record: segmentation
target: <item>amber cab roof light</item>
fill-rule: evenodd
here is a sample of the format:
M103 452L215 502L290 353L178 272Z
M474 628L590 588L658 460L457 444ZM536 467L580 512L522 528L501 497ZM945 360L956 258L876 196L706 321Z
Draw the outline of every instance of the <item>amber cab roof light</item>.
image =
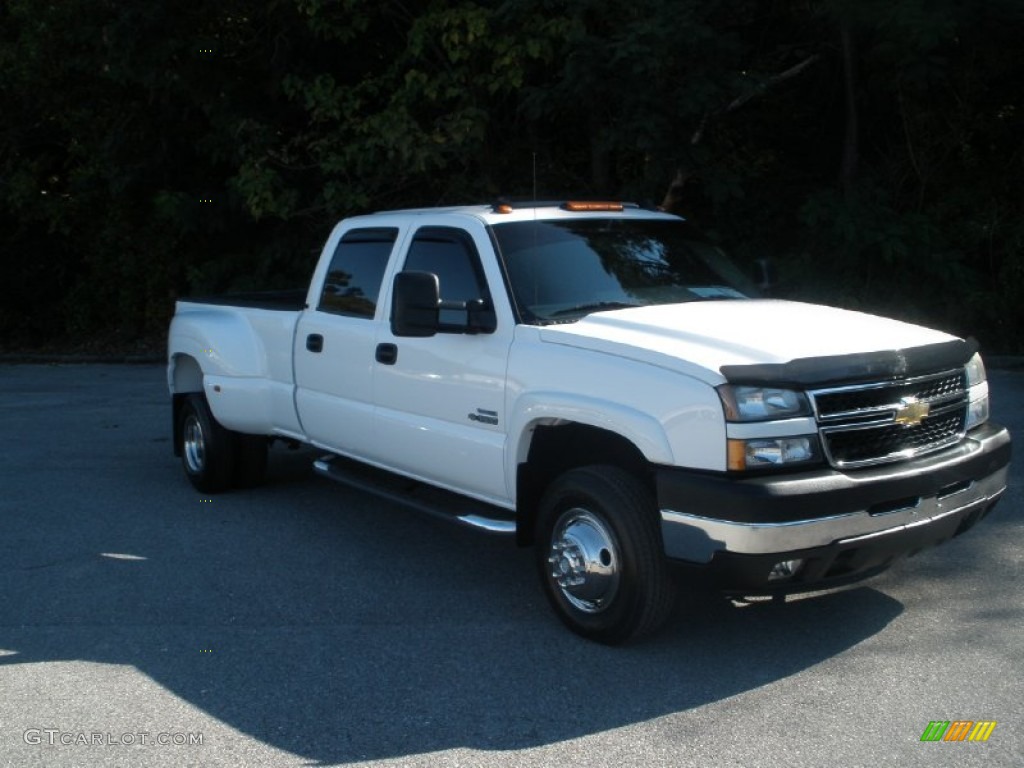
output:
M560 206L565 210L576 212L592 212L611 211L618 212L624 210L624 204L620 202L606 201L567 201Z
M620 212L628 208L640 208L636 203L615 201L561 200L511 200L503 197L491 205L494 213L503 214L509 214L518 209L557 207L569 212Z

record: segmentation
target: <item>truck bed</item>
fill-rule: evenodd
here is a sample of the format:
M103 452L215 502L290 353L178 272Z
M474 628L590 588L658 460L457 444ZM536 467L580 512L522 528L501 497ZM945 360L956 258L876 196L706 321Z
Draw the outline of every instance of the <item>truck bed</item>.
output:
M301 311L305 306L307 292L306 288L275 291L245 292L197 297L180 297L180 301L192 303L251 308L282 311Z

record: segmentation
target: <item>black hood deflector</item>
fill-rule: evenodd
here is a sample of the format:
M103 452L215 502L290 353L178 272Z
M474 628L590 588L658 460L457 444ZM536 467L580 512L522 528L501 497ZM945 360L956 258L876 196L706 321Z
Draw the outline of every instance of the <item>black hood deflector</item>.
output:
M978 350L978 342L972 338L967 340L956 340L906 349L797 359L781 364L729 365L720 367L721 374L732 384L785 386L803 388L872 381L883 381L904 379L963 367Z

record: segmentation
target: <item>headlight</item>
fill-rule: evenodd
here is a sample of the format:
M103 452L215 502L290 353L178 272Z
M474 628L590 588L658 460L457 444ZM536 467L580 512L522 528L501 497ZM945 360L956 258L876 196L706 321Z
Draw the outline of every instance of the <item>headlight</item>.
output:
M779 467L819 461L821 457L817 435L778 438L728 439L728 470L741 471L752 469Z
M965 370L969 401L967 417L965 428L969 430L986 422L989 417L989 405L988 388L985 368L980 354L976 353L965 366Z
M809 415L811 411L806 396L802 393L792 390L768 387L732 385L727 384L717 388L728 421L737 422L751 422L790 418Z

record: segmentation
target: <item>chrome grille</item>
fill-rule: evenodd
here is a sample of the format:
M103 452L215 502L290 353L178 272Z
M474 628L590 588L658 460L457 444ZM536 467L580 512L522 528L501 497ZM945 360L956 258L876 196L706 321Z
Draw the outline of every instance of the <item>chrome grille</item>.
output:
M964 437L968 398L964 371L959 370L910 380L859 385L810 392L825 452L830 463L837 468L852 468L902 460L941 449L959 442Z
M826 420L871 411L894 409L903 399L912 397L921 401L936 402L963 396L966 390L965 374L962 370L954 373L903 382L885 383L826 390L813 393L816 411L819 419Z

